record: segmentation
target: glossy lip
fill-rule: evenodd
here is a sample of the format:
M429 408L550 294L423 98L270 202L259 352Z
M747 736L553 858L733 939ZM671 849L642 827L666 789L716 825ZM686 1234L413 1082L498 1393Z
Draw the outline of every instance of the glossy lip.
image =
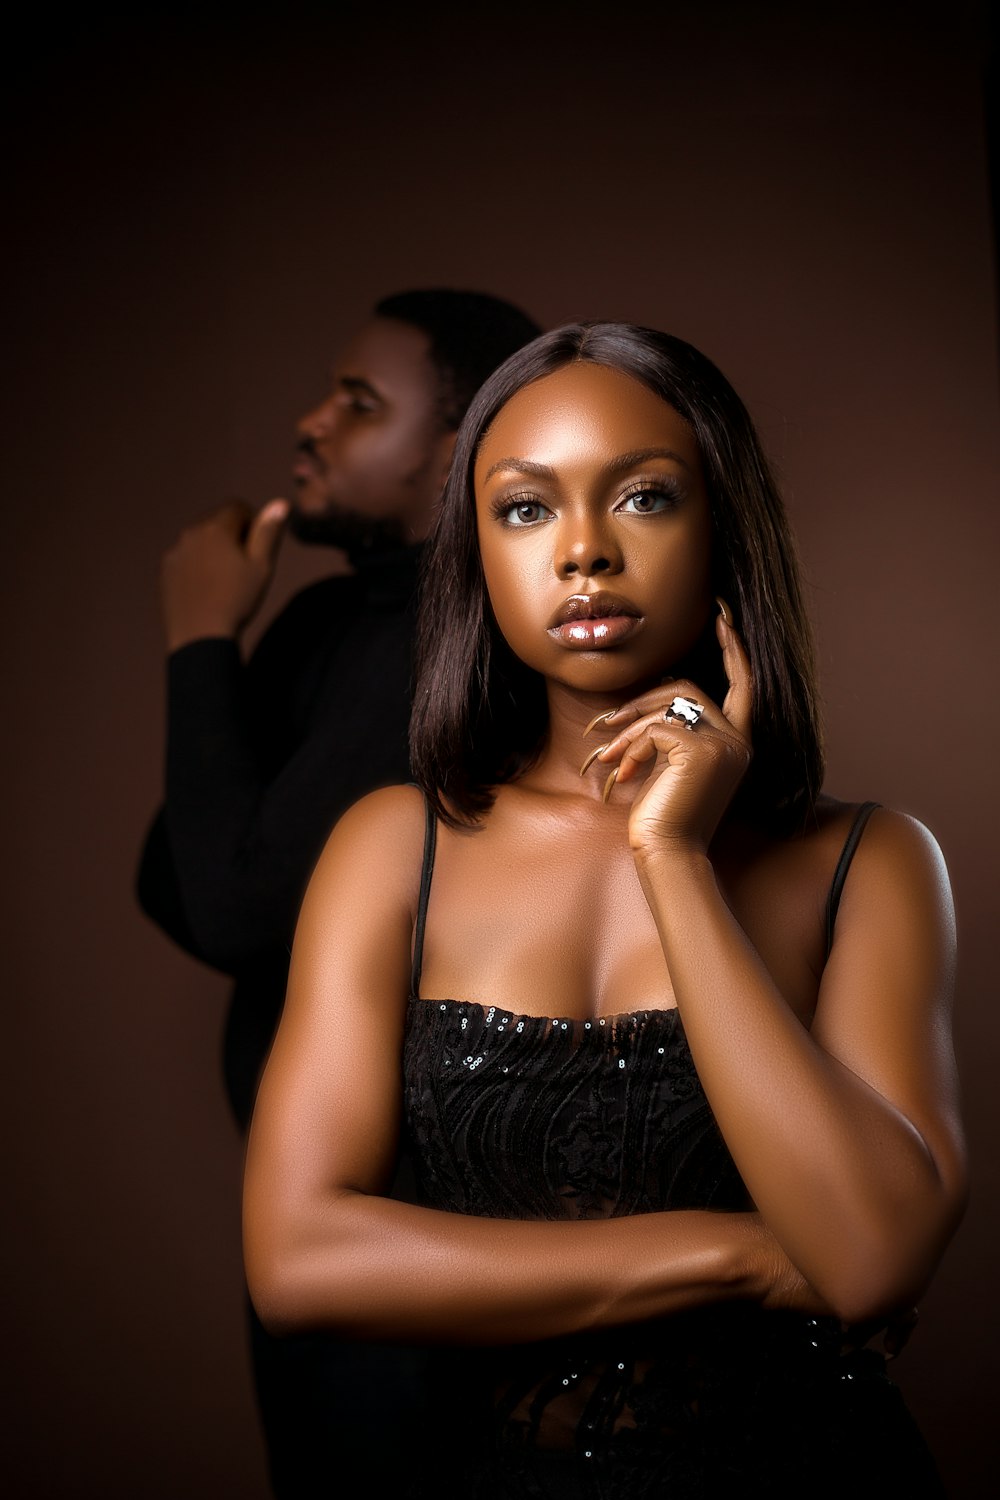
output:
M564 646L572 649L589 651L604 649L622 643L640 628L642 616L633 604L609 593L599 592L593 594L572 596L561 605L548 628L550 634Z
M604 619L625 616L637 619L641 616L639 610L629 602L604 590L589 594L574 594L563 602L550 621L549 629L555 629L564 624L571 621Z

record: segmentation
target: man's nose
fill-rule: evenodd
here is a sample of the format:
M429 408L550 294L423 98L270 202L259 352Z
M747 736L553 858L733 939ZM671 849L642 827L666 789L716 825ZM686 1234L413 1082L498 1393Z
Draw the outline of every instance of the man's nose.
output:
M332 398L328 397L302 416L295 425L298 436L317 441L328 435L332 429L333 424L334 410Z

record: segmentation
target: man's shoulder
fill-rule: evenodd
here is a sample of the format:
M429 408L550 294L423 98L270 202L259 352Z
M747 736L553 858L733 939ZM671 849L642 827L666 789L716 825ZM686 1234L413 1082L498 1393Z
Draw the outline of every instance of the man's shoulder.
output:
M286 648L291 643L304 638L311 641L352 605L356 597L357 585L353 575L339 574L315 581L296 592L277 612L264 631L254 651L255 656Z
M352 599L358 590L358 580L355 574L341 573L322 578L305 586L292 595L275 617L270 628L283 622L327 614L333 609Z

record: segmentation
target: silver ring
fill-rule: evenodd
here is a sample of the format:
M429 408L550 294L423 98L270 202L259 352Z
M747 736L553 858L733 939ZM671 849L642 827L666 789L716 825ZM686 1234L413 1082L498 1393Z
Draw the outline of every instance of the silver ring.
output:
M683 696L675 696L664 712L664 720L669 723L680 723L690 730L695 728L704 712L704 705L690 698Z

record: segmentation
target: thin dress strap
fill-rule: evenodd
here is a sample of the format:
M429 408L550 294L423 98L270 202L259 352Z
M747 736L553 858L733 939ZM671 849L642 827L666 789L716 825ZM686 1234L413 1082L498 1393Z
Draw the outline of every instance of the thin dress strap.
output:
M435 855L437 820L429 801L424 793L425 819L425 830L421 879L414 933L411 979L411 995L416 998L419 993L422 963L425 922Z
M882 804L872 801L862 803L856 814L840 855L831 885L826 908L826 952L828 957L832 947L835 922L845 881L855 853L870 815Z

